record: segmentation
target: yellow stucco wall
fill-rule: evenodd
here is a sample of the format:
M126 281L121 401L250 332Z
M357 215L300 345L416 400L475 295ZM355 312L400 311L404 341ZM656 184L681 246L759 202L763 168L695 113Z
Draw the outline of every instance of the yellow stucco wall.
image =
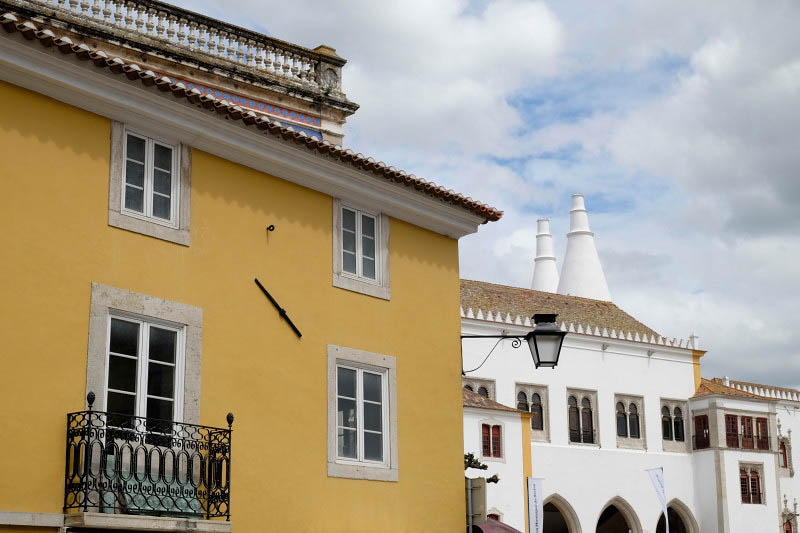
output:
M706 353L706 351L700 350L693 350L692 356L693 358L694 384L695 390L699 387L702 379L701 376L701 359Z
M93 281L203 308L202 424L224 426L226 412L234 412L232 515L236 531L318 531L461 531L464 523L461 404L459 354L459 286L457 241L394 219L390 221L391 302L331 287L332 198L194 149L191 200L191 247L185 247L108 226L109 120L0 81L0 249L3 255L0 276L3 369L0 379L0 430L3 444L0 465L6 483L0 483L0 511L60 512L63 500L65 413L84 408L90 287ZM399 483L327 478L326 345L330 343L397 357ZM305 336L299 341L252 282L256 275L286 309ZM277 230L266 234L269 223Z
M532 476L532 462L531 415L530 413L520 413L522 433L522 456L523 462L522 466L523 470L523 484L522 488L525 523L525 532L529 533L529 527L527 483L527 479Z

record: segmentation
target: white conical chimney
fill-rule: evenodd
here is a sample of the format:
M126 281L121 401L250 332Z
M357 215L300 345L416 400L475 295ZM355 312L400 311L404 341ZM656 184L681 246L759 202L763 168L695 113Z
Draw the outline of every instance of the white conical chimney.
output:
M545 218L537 219L536 254L531 289L553 293L558 289L559 278L556 266L556 258L554 253L552 236L550 232L549 219Z
M599 300L610 301L611 297L600 261L595 247L594 234L590 231L587 212L585 208L583 195L575 193L572 197L572 207L570 213L570 231L567 235L568 241L557 292L561 294L577 296Z

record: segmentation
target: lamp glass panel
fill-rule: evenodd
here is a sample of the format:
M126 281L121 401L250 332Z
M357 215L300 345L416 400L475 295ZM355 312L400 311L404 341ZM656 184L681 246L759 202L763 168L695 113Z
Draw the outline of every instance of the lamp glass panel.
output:
M560 335L535 335L533 339L535 343L535 350L538 354L539 364L546 366L552 366L557 362L560 345L562 340Z

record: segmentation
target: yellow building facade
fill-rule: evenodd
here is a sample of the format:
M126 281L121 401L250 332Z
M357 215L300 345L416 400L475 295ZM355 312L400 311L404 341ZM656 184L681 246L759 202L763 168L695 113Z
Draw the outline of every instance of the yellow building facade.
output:
M185 84L150 76L127 57L114 63L99 34L84 38L69 13L52 12L49 26L35 20L30 8L1 2L4 32L0 32L0 180L1 320L4 338L0 417L4 453L0 454L0 531L21 532L121 528L152 531L460 531L464 523L460 365L449 355L460 352L458 238L501 216L498 211L416 181L387 177L390 170L323 143L260 114L188 91ZM169 427L156 432L152 417L226 430L228 412L235 416L222 461L214 464L207 452L188 477L214 474L231 491L219 518L163 502L146 505L148 490L170 493L179 482L120 481L125 471L145 477L144 456L151 452L171 469ZM117 450L68 456L67 413L86 411L89 392L96 394L92 410L103 413L119 406L129 417L101 417L96 440ZM106 469L107 494L68 475L72 468ZM66 485L92 500L64 510ZM180 496L206 509L213 497L186 493L185 482ZM153 54L163 74L168 62L149 45L139 59ZM283 317L255 282L256 278L286 313ZM125 456L124 445L137 442L142 451ZM289 108L289 96L274 98ZM130 429L136 415L144 421Z

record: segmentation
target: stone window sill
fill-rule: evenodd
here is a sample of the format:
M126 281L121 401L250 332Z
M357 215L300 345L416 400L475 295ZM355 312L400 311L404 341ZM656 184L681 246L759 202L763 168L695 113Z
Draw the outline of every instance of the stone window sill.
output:
M144 532L201 533L232 533L232 522L220 520L202 520L186 518L153 517L134 515L128 515L87 512L64 514L64 526L68 528L79 528L109 530L123 530Z

